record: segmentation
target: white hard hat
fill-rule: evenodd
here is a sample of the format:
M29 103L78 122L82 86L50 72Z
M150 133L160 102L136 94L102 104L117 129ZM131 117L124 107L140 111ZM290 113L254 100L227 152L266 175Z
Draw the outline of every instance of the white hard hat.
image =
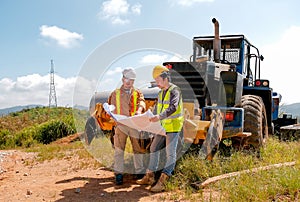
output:
M124 69L122 73L124 75L122 76L128 79L136 79L136 74L135 70L131 68L126 68L128 69Z

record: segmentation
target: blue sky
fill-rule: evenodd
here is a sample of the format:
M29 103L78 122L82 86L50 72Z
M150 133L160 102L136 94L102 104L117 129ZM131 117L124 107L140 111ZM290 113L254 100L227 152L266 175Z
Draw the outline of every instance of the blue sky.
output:
M79 78L82 68L94 51L117 36L137 30L146 29L161 29L177 33L189 39L199 35L213 35L213 26L210 20L214 17L220 21L220 34L243 34L258 48L265 59L262 63L262 77L270 80L271 86L283 96L282 102L288 104L300 102L300 95L295 84L298 79L297 73L297 61L300 44L300 26L299 3L295 0L278 1L274 0L257 1L221 0L111 0L104 1L96 0L82 1L84 0L42 1L35 0L19 1L13 0L9 1L0 1L1 24L0 51L0 109L19 105L36 104L48 105L50 60L54 59L55 77L55 83L58 105L62 106L78 104L88 105L91 92L114 89L119 83L120 73L124 67L144 67L148 71L142 71L142 77L146 80L151 77L149 73L153 64L159 64L163 61L172 59L173 56L163 52L155 51L144 51L140 53L129 54L115 61L108 67L99 67L99 71L107 71L104 76L93 81L86 80L82 82L82 86L89 87L81 89L83 93L80 100L73 101L75 83L84 78Z

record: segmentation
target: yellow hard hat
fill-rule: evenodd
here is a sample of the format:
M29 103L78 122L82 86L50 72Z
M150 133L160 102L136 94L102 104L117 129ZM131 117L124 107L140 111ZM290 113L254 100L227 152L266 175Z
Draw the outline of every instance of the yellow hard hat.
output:
M153 69L153 73L152 74L154 79L161 75L163 72L169 72L169 69L167 67L159 65L155 66Z

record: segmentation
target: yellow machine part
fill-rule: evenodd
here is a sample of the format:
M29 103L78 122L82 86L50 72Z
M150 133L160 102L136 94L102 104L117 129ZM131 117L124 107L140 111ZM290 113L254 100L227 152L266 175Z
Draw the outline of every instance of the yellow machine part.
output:
M103 107L102 103L97 103L95 107L95 110L94 115L99 125L102 130L112 130L112 129L115 125L115 121L107 114L103 108Z
M187 142L191 143L198 144L200 140L205 140L210 123L210 121L197 120L185 119L184 125L183 128L183 132L184 140Z
M201 113L200 109L196 109L194 103L186 102L183 103L184 111L184 119L183 132L184 140L189 143L199 144L200 140L205 140L206 136L210 123L210 121L206 121L200 120Z

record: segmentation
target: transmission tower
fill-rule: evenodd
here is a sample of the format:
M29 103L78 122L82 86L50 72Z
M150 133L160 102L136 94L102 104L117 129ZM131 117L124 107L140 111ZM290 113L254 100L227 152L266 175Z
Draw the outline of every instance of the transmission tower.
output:
M51 64L50 77L50 86L49 101L49 107L57 107L57 101L55 89L54 78L54 67L53 60L51 60Z

